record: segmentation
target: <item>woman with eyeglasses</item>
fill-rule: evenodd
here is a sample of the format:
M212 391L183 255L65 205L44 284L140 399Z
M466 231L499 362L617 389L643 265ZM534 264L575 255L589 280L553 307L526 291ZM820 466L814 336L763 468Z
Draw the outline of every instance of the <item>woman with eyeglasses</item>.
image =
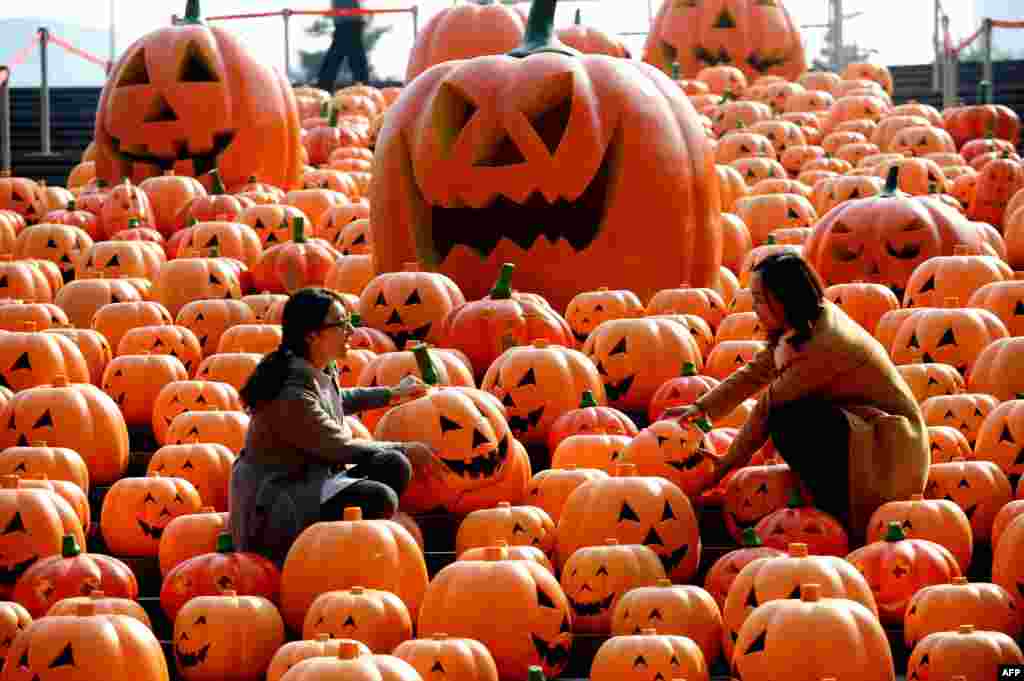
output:
M421 396L426 390L425 384L412 376L391 387L340 389L332 361L345 357L353 327L337 293L326 289L309 288L296 291L283 307L282 339L278 348L264 357L239 393L251 416L244 449L233 467L229 500L230 526L238 550L256 552L282 563L294 539L308 526L319 521L342 519L344 507L359 506L367 519L390 518L397 510L398 500L413 475L442 475L444 467L427 444L414 442L407 443L355 440L344 420L345 414L396 404Z

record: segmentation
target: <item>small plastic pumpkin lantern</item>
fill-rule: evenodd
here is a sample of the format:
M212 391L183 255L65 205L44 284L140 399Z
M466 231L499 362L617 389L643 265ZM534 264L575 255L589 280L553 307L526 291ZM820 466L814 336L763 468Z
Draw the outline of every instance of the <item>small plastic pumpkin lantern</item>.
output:
M0 606L0 660L6 660L10 648L16 637L32 623L33 619L25 607L14 601L1 601Z
M431 637L411 640L403 642L392 651L392 655L409 663L420 675L423 679L436 678L435 674L443 674L445 681L498 681L498 672L492 655L484 645L475 639L450 637L442 632Z
M227 512L217 512L212 506L203 506L199 512L176 517L168 523L159 541L158 553L161 575L166 576L173 567L195 556L215 552L220 533L227 530L228 516Z
M690 497L697 496L711 485L716 468L718 456L713 443L707 436L712 426L705 418L694 424L684 424L672 418L655 422L632 438L624 453L624 460L636 465L639 475L664 477L677 485Z
M562 468L553 468L540 471L533 476L527 490L526 498L527 502L546 511L553 522L557 525L560 518L562 509L567 498L577 487L590 480L608 477L607 471L595 468L578 467L575 465L568 465Z
M418 622L419 636L428 637L438 633L476 638L491 652L501 678L511 681L527 681L529 666L538 665L547 677L556 677L568 662L572 639L571 627L572 615L568 601L556 578L543 567L530 561L512 561L503 559L508 554L498 547L489 547L486 558L478 561L457 561L443 568L430 583L425 594ZM503 623L524 635L508 636L503 628L494 626L494 611L478 607L481 590L501 593L504 603L502 610Z
M954 631L964 624L973 623L976 629L988 631L1000 631L1013 638L1019 637L1022 629L1022 620L1012 595L999 585L991 583L969 583L966 577L956 577L948 584L940 584L924 587L911 598L904 621L904 639L908 649L913 649L916 644L929 634L940 631Z
M1005 666L1020 665L1024 662L1024 654L1013 639L1002 631L983 631L970 624L961 624L957 629L950 631L939 631L929 634L920 640L914 648L907 664L907 678L991 678L1000 676L1000 669Z
M343 521L317 523L305 529L293 543L285 560L281 582L281 609L286 622L295 630L301 629L309 608L319 593L361 585L366 588L390 591L400 597L410 612L418 612L428 580L423 554L410 533L396 522L385 520L363 520L359 507L345 508ZM362 555L368 552L378 557L371 563L341 560L345 555Z
M895 674L892 652L885 631L871 611L860 603L843 598L822 598L822 587L814 583L803 583L796 597L776 600L757 608L746 621L738 634L732 659L733 676L748 681L769 681L782 669L797 667L792 678L808 679L840 678L894 680ZM814 632L814 636L800 637L792 634L796 629Z
M397 348L404 348L410 339L437 344L443 340L444 332L443 320L452 310L466 302L463 293L457 284L447 276L434 272L422 271L416 263L406 263L404 271L390 272L375 265L376 271L383 272L371 280L360 294L358 311L364 324L385 332L394 342Z
M658 632L656 628L644 628L638 635L614 636L603 643L594 656L590 674L591 681L642 681L653 677L676 678L697 681L710 681L710 676L703 652L694 640L688 637Z
M190 481L198 492L204 504L214 507L218 511L228 511L228 489L232 465L235 459L234 453L222 444L211 442L194 442L183 444L166 444L155 452L147 468L147 474L157 473L163 476L181 477Z
M93 591L100 590L113 596L134 599L138 598L138 585L134 574L128 566L116 558L102 554L83 553L75 536L71 534L63 536L61 554L37 561L18 579L12 595L15 600L25 606L35 618L43 617L57 601L71 596L88 595Z
M400 644L411 638L413 626L409 611L401 599L391 592L354 586L348 589L327 591L321 594L313 601L304 619L302 635L308 640L326 632L331 638L348 638L362 642L375 653L387 654Z
M951 395L965 392L966 386L963 375L951 365L942 363L934 362L930 363L913 363L897 365L897 369L910 388L919 404L931 397L938 395Z
M611 632L612 614L618 601L627 593L639 587L651 586L666 578L664 569L656 553L648 547L636 544L623 545L614 539L607 539L604 545L580 547L571 555L562 568L561 585L573 612L573 633L606 634Z
M612 613L612 635L617 636L642 634L644 630L653 627L663 634L686 636L698 644L708 665L714 664L721 652L723 627L719 607L708 593L699 587L691 585L674 585L665 578L653 586L647 586L631 589L619 598Z
M89 493L89 471L82 457L74 450L64 447L52 447L43 441L35 441L26 446L9 447L0 452L0 475L15 475L30 479L45 479L71 482L78 486L85 494Z
M1002 507L1012 499L1013 490L1005 473L992 461L955 459L949 463L938 463L930 465L925 494L927 498L935 499L948 498L962 508L970 522L974 538L979 541L989 541L995 516Z
M689 499L678 486L664 478L635 476L635 465L619 464L614 477L587 482L575 489L566 502L558 528L557 552L559 565L563 565L577 548L604 542L608 538L614 538L623 544L644 544L654 550L661 559L667 575L673 580L684 581L692 577L699 562L701 543L695 516Z
M616 408L599 404L595 398L593 391L583 391L578 408L563 413L553 422L549 430L547 443L549 451L553 453L564 439L572 435L589 434L601 434L633 437L639 432L636 425L628 415Z
M986 416L979 429L972 458L991 461L997 464L1005 472L1012 486L1016 486L1024 475L1024 393L1013 400L1003 401Z
M174 655L178 670L185 681L206 681L213 678L237 681L255 681L263 679L274 653L285 643L285 627L281 616L274 604L262 596L239 595L232 590L224 590L217 595L196 597L185 603L175 618L173 635Z
M201 504L199 494L191 483L182 478L152 476L148 477L123 478L112 485L104 499L101 514L100 527L106 544L112 552L118 555L141 556L157 556L159 542L165 527L174 517L199 511Z
M888 532L889 523L898 521L905 536L930 540L948 549L955 556L962 572L966 573L972 559L974 538L968 518L961 508L950 499L926 499L920 494L914 494L909 500L888 502L879 507L872 515L867 526L867 542L882 541Z
M709 569L705 577L704 588L713 598L720 609L724 607L727 595L739 572L748 564L759 558L786 556L786 552L769 546L765 546L755 529L747 527L743 530L741 538L741 547L733 550L720 557Z
M43 617L36 620L17 636L7 654L8 665L4 677L92 679L127 677L139 681L166 681L169 677L168 665L159 641L147 626L132 616L115 614L100 614L90 601L78 604L75 614Z
M327 634L319 634L314 639L293 641L287 643L277 650L268 667L265 681L280 681L288 671L304 660L316 657L338 658L342 648L352 646L357 652L357 656L373 654L365 644L352 639L332 638Z
M889 524L885 539L871 543L850 553L847 558L866 579L875 593L880 619L883 624L894 625L902 623L911 597L920 589L929 585L947 583L961 574L957 561L947 548L926 539L907 538L899 522L894 521Z
M84 605L91 606L97 614L123 615L134 618L152 630L152 623L145 609L134 599L123 597L110 596L101 590L93 590L86 596L74 596L61 599L54 603L47 612L45 616L58 616L77 615L80 607Z
M755 527L756 532L762 537L767 545L781 550L793 543L807 543L809 552L815 555L828 555L843 556L849 553L849 539L841 523L829 514L806 504L798 487L794 487L786 508L776 510L761 519Z
M161 606L169 619L173 621L183 606L192 598L204 595L218 595L221 591L231 589L242 595L260 595L275 603L278 599L280 580L280 571L271 561L257 554L236 552L230 533L223 532L218 536L216 551L195 556L178 564L168 571L164 578L160 595Z
M552 520L544 510L534 506L513 506L508 502L500 502L495 508L474 511L467 515L459 525L455 541L456 555L459 556L468 549L495 545L498 540L505 540L509 546L524 545L535 546L549 556L553 555L555 538L555 527Z
M725 500L724 504L726 527L732 537L738 541L744 529L756 527L757 522L774 511L786 507L791 489L799 483L794 473L784 463L760 466L747 466L737 470L726 486Z
M610 290L605 286L592 291L584 291L575 295L569 302L566 308L565 317L577 342L582 345L592 330L605 320L644 316L644 307L636 294L628 290Z

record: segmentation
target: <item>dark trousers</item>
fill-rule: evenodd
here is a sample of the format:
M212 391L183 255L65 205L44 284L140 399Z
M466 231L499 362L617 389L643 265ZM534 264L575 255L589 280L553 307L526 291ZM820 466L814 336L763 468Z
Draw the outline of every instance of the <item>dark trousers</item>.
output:
M834 516L845 525L849 525L849 477L848 454L850 433L848 421L840 408L818 397L792 401L771 410L768 426L773 443L779 454L813 495L814 506Z
M318 88L331 92L335 89L335 81L342 62L347 59L354 81L358 83L369 83L369 68L364 39L364 29L365 25L363 21L345 21L335 24L332 42L327 51L321 66L318 78Z
M412 475L412 467L405 455L397 450L386 450L372 456L369 460L346 471L347 478L360 478L321 504L321 520L328 521L341 520L346 507L354 506L361 507L364 519L390 519L398 508L399 498L410 482Z

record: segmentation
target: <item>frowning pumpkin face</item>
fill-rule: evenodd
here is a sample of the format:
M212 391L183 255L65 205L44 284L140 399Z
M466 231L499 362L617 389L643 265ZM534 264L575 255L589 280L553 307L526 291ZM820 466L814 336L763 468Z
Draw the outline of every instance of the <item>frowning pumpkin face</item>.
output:
M650 257L650 242L635 235L634 198L642 197L646 213L658 227L658 245L668 267L631 267L621 284L646 299L655 291L687 280L696 286L710 286L717 270L720 235L714 227L718 208L713 156L698 116L677 86L655 69L556 47L541 49L520 59L499 55L449 63L414 80L393 105L377 141L376 154L386 165L407 169L399 173L374 174L371 213L374 235L374 264L377 272L394 271L413 258L460 281L468 298L483 298L504 263L515 263L518 286L543 295L556 309L563 310L575 291L595 289L607 283L607 271L622 271L622 262L641 263ZM648 150L649 139L673 139L652 156ZM642 168L656 171L660 180L655 184L632 170Z

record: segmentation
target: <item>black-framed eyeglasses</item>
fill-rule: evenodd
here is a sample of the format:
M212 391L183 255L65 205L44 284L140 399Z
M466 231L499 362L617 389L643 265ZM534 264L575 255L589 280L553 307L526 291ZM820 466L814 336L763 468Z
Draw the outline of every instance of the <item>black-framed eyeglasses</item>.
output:
M328 329L339 327L346 329L350 333L354 331L354 327L349 320L343 320L336 322L326 323L321 326L321 329L327 330Z

